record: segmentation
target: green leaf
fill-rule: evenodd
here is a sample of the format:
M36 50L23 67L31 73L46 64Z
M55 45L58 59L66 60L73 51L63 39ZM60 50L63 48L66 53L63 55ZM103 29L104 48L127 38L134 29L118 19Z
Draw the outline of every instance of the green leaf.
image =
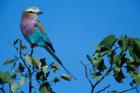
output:
M136 49L140 51L140 38L136 38L134 39L135 49Z
M92 74L93 79L98 80L100 79L98 77L102 75L103 74L99 71Z
M46 66L43 66L43 72L46 73L47 73L48 69L48 68L47 64Z
M28 55L26 55L25 58L27 61L27 63L28 61L31 66L32 62L32 58Z
M112 50L108 50L107 53L108 56L112 56L115 55L114 51Z
M26 77L24 75L20 81L21 85L25 84L26 82Z
M51 68L53 71L54 72L56 72L58 69L58 64L53 64L52 63Z
M31 57L28 55L26 55L25 58L27 61L28 63L29 61L29 64L36 66L34 67L39 67L39 65L40 61L36 58L35 57Z
M54 83L56 83L60 82L59 78L55 77L54 79Z
M99 79L98 77L100 76L95 75L97 74L95 73L92 74L93 80L94 78L97 82Z
M133 55L135 62L140 64L140 57L135 53L133 53Z
M121 57L123 56L119 55L116 55L113 60L113 63L119 65L121 64Z
M97 67L98 67L100 62L104 59L102 57L92 56L92 61L96 68Z
M36 78L37 80L41 80L44 81L46 79L43 71L40 71L36 73Z
M0 72L0 84L7 83L9 82L10 78L10 74L7 72Z
M134 55L136 58L137 63L139 60L140 62L140 39L139 38L135 38L134 41Z
M10 78L11 81L14 81L17 77L16 73L15 75L14 73Z
M126 51L128 44L128 38L125 34L125 36L121 36L118 40L118 44L121 50L124 52Z
M72 78L68 75L66 74L61 74L61 78L68 81L71 81Z
M96 51L102 52L106 52L104 51L108 50L108 47L101 45L97 45L96 47Z
M92 60L93 64L99 71L104 71L102 70L106 69L106 65L105 67L103 58L96 54L94 55L96 56L92 56Z
M16 90L19 89L19 84L18 83L14 83L12 84L11 85L11 89L13 93L15 93Z
M134 39L132 38L128 38L127 49L130 51L128 52L133 52L134 48Z
M5 65L11 64L15 62L15 59L11 59L13 60L7 60L4 62L4 66Z
M120 72L115 72L114 75L115 80L119 83L123 83L123 81L121 80L125 79L125 77L121 69Z
M32 59L32 63L35 67L39 67L40 62L37 58L33 57Z
M106 37L100 42L99 47L96 47L99 49L100 46L100 50L103 49L105 50L103 51L107 50L108 48L112 48L112 47L115 43L117 39L116 39L114 35L110 35ZM107 49L105 49L106 47Z
M133 78L135 81L135 82L140 84L140 73L136 73L132 72L130 73Z
M136 60L132 57L129 58L130 63L136 62L134 61Z
M121 71L121 68L119 67L114 67L114 71L117 73Z
M48 88L44 86L40 89L40 93L52 93L46 89Z
M50 84L47 82L43 83L42 83L39 88L40 93L54 93L51 87L50 88Z
M20 73L24 72L25 67L24 66L22 62L21 62L18 67L18 72L22 72Z
M127 66L126 64L127 73L128 72L132 72L136 71L139 66L139 65L135 60L134 58L130 57L128 61L126 61Z

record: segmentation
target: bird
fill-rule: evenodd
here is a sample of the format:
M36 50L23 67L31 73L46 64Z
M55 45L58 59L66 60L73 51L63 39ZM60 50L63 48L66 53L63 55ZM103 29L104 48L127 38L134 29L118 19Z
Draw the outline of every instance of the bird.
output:
M25 9L22 14L20 24L20 28L22 33L24 37L27 41L28 42L29 42L32 48L37 47L42 47L57 61L64 69L67 73L67 74L71 76L75 79L76 79L74 75L64 66L62 62L55 53L55 49L54 49L51 41L48 36L47 32L46 32L44 27L39 20L38 16L39 18L39 16L44 13L41 11L40 10L38 7L30 7L26 9Z

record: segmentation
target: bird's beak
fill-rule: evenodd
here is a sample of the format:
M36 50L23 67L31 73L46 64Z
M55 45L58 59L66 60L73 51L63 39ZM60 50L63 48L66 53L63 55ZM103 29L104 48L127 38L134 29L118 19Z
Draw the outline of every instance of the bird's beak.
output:
M40 11L36 13L38 14L36 15L40 15L44 13Z

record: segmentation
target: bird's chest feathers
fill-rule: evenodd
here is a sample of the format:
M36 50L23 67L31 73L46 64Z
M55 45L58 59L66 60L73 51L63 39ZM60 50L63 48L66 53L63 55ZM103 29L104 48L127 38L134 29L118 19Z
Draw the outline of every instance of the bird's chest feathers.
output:
M24 19L21 20L21 30L24 35L28 35L33 33L35 30L36 20L24 18Z

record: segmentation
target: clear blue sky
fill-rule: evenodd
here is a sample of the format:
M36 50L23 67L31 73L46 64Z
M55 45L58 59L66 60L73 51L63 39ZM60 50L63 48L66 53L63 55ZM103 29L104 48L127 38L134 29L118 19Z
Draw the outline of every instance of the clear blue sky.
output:
M6 68L8 67L3 67L3 61L4 61L13 57L15 50L8 44L7 40L14 40L17 38L22 38L25 44L29 46L29 45L24 39L20 31L19 24L22 11L26 8L32 6L36 6L40 8L44 13L44 15L41 15L39 19L45 27L48 34L52 41L57 53L63 61L66 66L78 79L77 81L74 80L70 82L63 81L57 85L53 86L57 93L90 93L90 86L84 75L84 70L80 63L80 59L86 63L88 63L85 57L86 54L92 54L95 47L99 42L104 37L110 34L114 34L119 37L122 34L126 34L130 36L136 37L140 37L140 0L0 0L0 26L1 30L0 39L0 66L0 70L10 70ZM36 48L34 55L38 57L47 57L48 60L51 61L53 60L46 51L40 48ZM129 87L121 84L119 88L119 85L115 82L113 82L114 79L110 78L104 82L100 86L100 88L104 86L106 82L112 82L112 89L115 88L120 90L124 88L128 88Z

